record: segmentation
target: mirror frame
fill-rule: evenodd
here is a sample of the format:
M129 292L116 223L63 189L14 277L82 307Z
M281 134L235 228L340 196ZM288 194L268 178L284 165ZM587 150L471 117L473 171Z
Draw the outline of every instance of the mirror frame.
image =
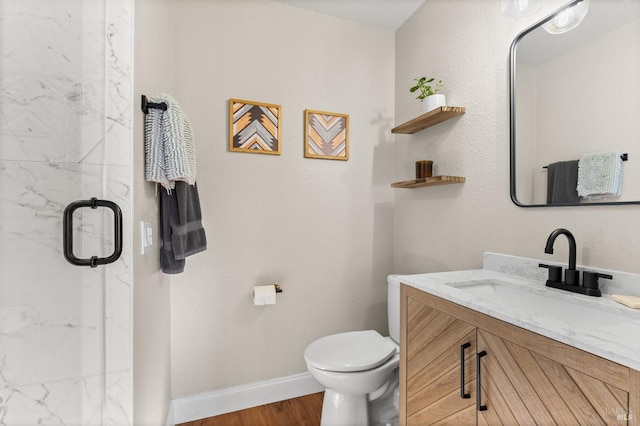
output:
M597 206L626 205L635 205L640 204L640 200L636 201L612 201L592 203L552 204L524 204L519 201L516 194L516 112L515 93L516 71L516 50L518 42L525 36L532 31L540 27L565 9L572 7L583 0L573 0L541 20L522 31L516 36L510 47L509 62L509 91L510 113L510 197L512 201L516 206L525 208L534 207L549 207L553 208L570 207Z

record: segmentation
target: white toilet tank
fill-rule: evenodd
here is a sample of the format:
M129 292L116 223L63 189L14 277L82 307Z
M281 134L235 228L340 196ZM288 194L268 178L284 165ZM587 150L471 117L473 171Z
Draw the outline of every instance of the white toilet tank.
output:
M396 343L400 344L400 283L391 274L388 278L388 321L389 335Z

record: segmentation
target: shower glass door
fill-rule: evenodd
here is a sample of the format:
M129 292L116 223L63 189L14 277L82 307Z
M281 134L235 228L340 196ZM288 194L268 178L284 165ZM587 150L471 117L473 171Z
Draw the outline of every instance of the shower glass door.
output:
M0 425L129 425L132 417L131 366L131 61L131 0L0 0ZM114 263L94 268L70 265L63 256L62 212L69 203L94 197L117 203L123 212L124 234L123 255ZM76 257L107 256L113 252L113 215L108 209L82 209L74 213L74 250Z

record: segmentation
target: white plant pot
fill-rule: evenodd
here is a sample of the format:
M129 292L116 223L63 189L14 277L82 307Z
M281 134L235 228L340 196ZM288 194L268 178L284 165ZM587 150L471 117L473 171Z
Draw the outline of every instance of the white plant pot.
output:
M424 113L431 111L437 108L442 106L446 106L446 100L445 95L441 94L436 94L425 97L422 102L422 109Z

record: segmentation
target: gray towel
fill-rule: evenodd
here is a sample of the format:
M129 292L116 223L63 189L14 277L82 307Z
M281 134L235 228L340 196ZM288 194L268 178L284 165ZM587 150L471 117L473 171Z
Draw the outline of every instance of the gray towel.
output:
M176 181L174 190L170 193L162 191L161 207L162 225L162 236L163 244L160 255L162 271L169 274L175 274L183 272L185 264L185 258L189 256L206 250L206 235L201 220L201 211L198 192L195 185L190 185L185 182Z
M202 251L206 250L206 235L201 220L201 211L198 192L196 185L190 185L185 182L177 181L175 189L178 211L178 217L171 216L172 243L173 251L175 258L179 260Z
M555 162L548 165L547 188L547 204L579 204L579 199L577 191L578 169L578 160Z
M176 194L175 190L170 193L162 189L160 201L160 233L162 240L162 246L160 249L160 263L162 272L169 274L176 274L184 272L185 263L184 259L177 260L173 252L172 239L171 224L179 215Z

